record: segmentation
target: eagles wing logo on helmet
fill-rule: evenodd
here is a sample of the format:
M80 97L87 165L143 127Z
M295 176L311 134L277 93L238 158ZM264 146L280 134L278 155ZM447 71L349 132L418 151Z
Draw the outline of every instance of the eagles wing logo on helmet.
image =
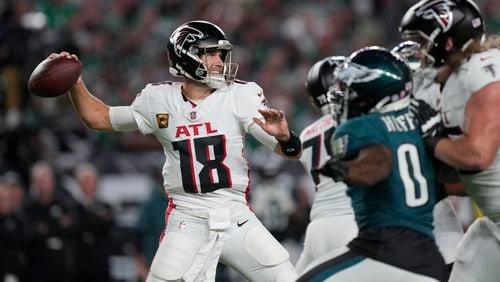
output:
M353 83L364 83L373 81L383 76L389 77L395 80L401 80L401 77L390 72L385 71L380 69L372 69L365 66L350 62L347 67L342 69L335 73L338 79L342 81L349 86Z
M367 82L375 80L382 76L382 72L378 70L375 70L352 62L347 64L349 65L335 72L335 76L341 81L349 86L353 83Z
M191 27L185 26L184 26L176 32L172 40L174 42L174 49L177 56L181 56L181 53L184 48L184 44L187 42L190 43L202 38L203 38L204 34L200 31L197 29Z
M452 7L456 6L455 2L448 0L434 0L427 3L418 8L415 12L416 17L421 17L426 20L432 20L432 19L436 20L443 29L444 32L448 31L451 26L453 22L453 14L451 11Z

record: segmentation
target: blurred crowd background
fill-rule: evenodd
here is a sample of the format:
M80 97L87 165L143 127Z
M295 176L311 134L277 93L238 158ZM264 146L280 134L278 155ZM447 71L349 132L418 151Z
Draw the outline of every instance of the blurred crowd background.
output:
M78 119L67 96L44 99L29 94L25 85L33 68L51 53L65 50L78 55L84 66L83 77L92 93L110 105L128 105L147 83L174 79L168 72L166 43L171 32L182 23L195 19L208 20L220 26L234 45L233 59L240 64L238 78L262 85L271 107L286 111L291 129L299 132L320 115L313 109L304 91L304 84L307 72L313 63L329 55L346 55L363 46L378 45L391 48L400 41L398 26L404 11L416 1L404 0L221 0L215 1L165 0L5 0L0 3L0 281L142 281L153 255L162 231L166 198L161 186L161 167L164 159L161 147L154 138L137 133L109 134L86 129ZM312 182L298 162L285 161L271 154L249 137L246 152L252 168L250 202L257 215L268 228L290 251L294 263L298 258L314 191ZM476 0L485 15L487 33L497 33L500 29L500 0ZM474 217L474 209L468 200L456 198L455 202L465 228ZM218 281L238 281L238 276L220 266Z

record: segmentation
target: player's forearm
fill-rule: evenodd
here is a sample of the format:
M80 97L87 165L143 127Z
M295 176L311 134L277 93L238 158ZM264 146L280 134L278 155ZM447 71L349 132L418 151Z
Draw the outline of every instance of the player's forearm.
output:
M495 152L487 152L485 146L479 148L464 137L456 140L452 140L447 138L441 139L437 144L434 153L436 158L440 159L447 164L453 167L464 170L484 170L489 167L494 159Z
M105 104L99 99L92 95L87 89L85 85L80 78L77 83L71 88L70 93L70 97L74 107L79 116L84 124L89 128L104 131L113 131L109 116L109 107Z
M347 184L369 187L374 185L386 178L390 173L392 166L392 160L390 151L382 145L376 145L369 147L362 150L357 158L351 161L346 162L348 168L348 172L344 180Z
M383 162L387 162L387 160L381 160L381 163L375 164L354 164L348 165L349 169L348 168L348 173L344 181L349 184L367 187L373 186L382 180L387 176L387 172L384 168Z

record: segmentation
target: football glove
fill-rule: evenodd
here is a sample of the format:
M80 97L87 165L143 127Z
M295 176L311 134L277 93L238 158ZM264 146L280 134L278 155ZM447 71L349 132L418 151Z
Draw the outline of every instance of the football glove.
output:
M439 112L435 110L428 104L424 101L419 99L415 99L411 101L409 108L411 114L418 123L419 124L423 139L427 150L433 154L436 146L439 140L445 137L445 128L443 123Z
M343 162L337 159L332 158L326 162L321 168L316 168L311 170L311 174L314 176L318 174L318 173L329 177L333 178L336 182L344 180L348 173L348 167L345 162Z

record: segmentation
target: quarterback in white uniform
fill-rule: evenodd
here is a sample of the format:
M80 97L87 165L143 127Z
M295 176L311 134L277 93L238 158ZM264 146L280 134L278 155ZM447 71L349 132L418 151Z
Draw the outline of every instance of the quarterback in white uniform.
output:
M357 235L358 230L351 204L351 200L346 193L347 185L342 182L336 182L330 177L316 174L312 176L316 186L316 191L310 214L310 222L307 228L304 243L304 247L300 257L295 267L299 274L314 260L333 250L344 246ZM344 63L344 57L335 56L326 58L314 64L309 71L306 86L306 91L313 104L322 111L323 116L304 129L300 136L303 146L303 151L300 161L308 172L315 168L323 166L331 157L330 153L332 136L338 124L333 117L334 113L331 104L329 90L334 80L334 71L337 66Z
M498 116L500 104L500 42L494 37L484 39L484 25L481 13L473 1L422 1L413 6L404 16L401 27L404 37L412 39L422 44L423 51L439 72L438 81L444 85L442 92L442 107L440 115L434 115L427 104L420 102L415 105L417 118L421 121L422 131L428 147L438 159L458 169L462 180L468 193L486 217L476 220L469 228L459 246L450 281L497 281L500 276L500 201L500 160L499 156L500 136L500 120ZM448 133L446 137L442 137L444 132Z
M148 84L129 107L109 107L89 93L81 79L71 89L70 96L77 112L88 127L100 130L120 132L138 130L143 134L154 134L163 147L165 156L163 171L164 186L169 198L169 206L166 215L166 227L159 247L153 260L147 281L214 281L217 263L221 261L237 271L250 281L293 281L297 276L289 258L289 254L265 228L248 206L247 201L249 190L249 166L244 154L245 135L250 133L270 149L288 159L299 159L301 152L300 138L288 129L284 112L268 108L262 89L256 84L235 81L237 65L231 62L231 45L220 28L211 23L203 21L192 21L178 27L172 34L167 45L171 74L184 78L183 82ZM65 56L76 56L63 52L50 57Z

